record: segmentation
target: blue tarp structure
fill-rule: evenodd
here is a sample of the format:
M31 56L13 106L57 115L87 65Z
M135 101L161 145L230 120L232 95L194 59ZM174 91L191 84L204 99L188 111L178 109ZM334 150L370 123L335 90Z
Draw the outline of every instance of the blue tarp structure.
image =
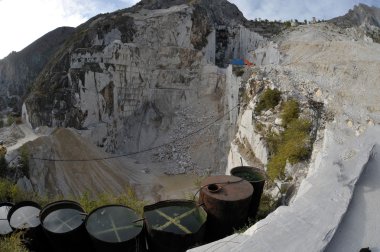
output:
M234 59L232 60L231 61L232 66L233 65L244 66L245 64L244 65L244 60L242 59Z

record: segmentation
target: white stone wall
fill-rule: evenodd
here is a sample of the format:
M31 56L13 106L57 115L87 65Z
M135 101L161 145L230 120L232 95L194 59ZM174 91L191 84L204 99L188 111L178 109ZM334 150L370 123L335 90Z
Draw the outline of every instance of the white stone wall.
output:
M251 161L245 159L243 155L240 154L236 141L243 143L244 139L248 142L252 152L254 153L256 157L262 164L266 165L268 161L268 151L265 142L263 138L260 134L256 132L255 128L255 124L253 115L254 111L254 105L252 101L251 101L242 113L238 121L238 131L235 137L234 141L231 142L231 147L230 151L228 155L228 164L226 174L230 174L231 169L237 166L241 166L243 161L243 165L252 165Z
M265 65L276 65L280 63L280 53L278 49L278 45L272 41L267 44L266 45L255 50L252 55L252 59L255 64L264 66Z
M211 64L215 64L215 60L216 44L216 31L214 30L208 35L207 39L208 43L206 47L202 50L204 54L204 58L206 62L207 63Z

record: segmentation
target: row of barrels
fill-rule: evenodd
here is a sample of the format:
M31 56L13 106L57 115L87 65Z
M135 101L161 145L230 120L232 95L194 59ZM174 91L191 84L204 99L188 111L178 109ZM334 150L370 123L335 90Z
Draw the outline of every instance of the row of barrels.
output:
M254 167L236 167L231 172L234 176L214 176L206 178L202 183L198 202L187 200L177 200L163 201L144 207L144 213L142 217L130 208L120 205L108 205L98 208L87 214L78 202L64 200L51 203L42 208L36 202L26 201L15 204L5 203L0 203L0 236L5 236L17 231L21 232L23 242L30 251L101 251L184 251L190 248L225 237L237 229L245 225L248 217L255 217L265 181L265 173Z

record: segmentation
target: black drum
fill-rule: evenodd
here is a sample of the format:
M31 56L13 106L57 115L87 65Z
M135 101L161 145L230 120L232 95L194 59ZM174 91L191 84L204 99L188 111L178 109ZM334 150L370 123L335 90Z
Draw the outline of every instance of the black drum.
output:
M0 237L9 235L10 234L14 231L13 230L9 224L7 217L8 215L9 210L11 209L13 205L12 203L4 202L2 203L0 203Z
M102 252L127 252L144 251L143 226L143 219L134 211L127 207L119 205L108 205L96 209L91 212L87 218L85 226L88 233L92 241L95 251Z
M78 202L64 200L51 203L44 207L40 214L40 218L43 229L51 244L55 251L59 252L72 251L90 251L92 250L87 233L85 229L85 220L86 216L85 212Z
M24 201L14 205L8 212L7 218L12 229L16 231L22 231L22 242L29 250L34 251L51 251L49 244L42 230L40 219L39 217L41 209L40 205L34 202L30 201Z
M195 201L185 200L172 200L168 201L164 201L148 206L144 206L144 215L147 232L147 236L149 251L161 251L174 252L185 251L188 249L202 244L204 238L206 226L207 214L203 208L198 206Z

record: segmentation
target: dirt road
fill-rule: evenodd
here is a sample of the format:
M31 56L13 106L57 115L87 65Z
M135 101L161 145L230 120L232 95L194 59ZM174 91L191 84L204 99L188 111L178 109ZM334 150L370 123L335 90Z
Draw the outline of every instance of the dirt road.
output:
M17 140L17 143L14 145L7 147L8 153L9 153L19 148L24 144L27 142L32 141L38 138L39 136L30 128L25 124L20 124L18 125L17 125L21 131L25 134L25 137Z

